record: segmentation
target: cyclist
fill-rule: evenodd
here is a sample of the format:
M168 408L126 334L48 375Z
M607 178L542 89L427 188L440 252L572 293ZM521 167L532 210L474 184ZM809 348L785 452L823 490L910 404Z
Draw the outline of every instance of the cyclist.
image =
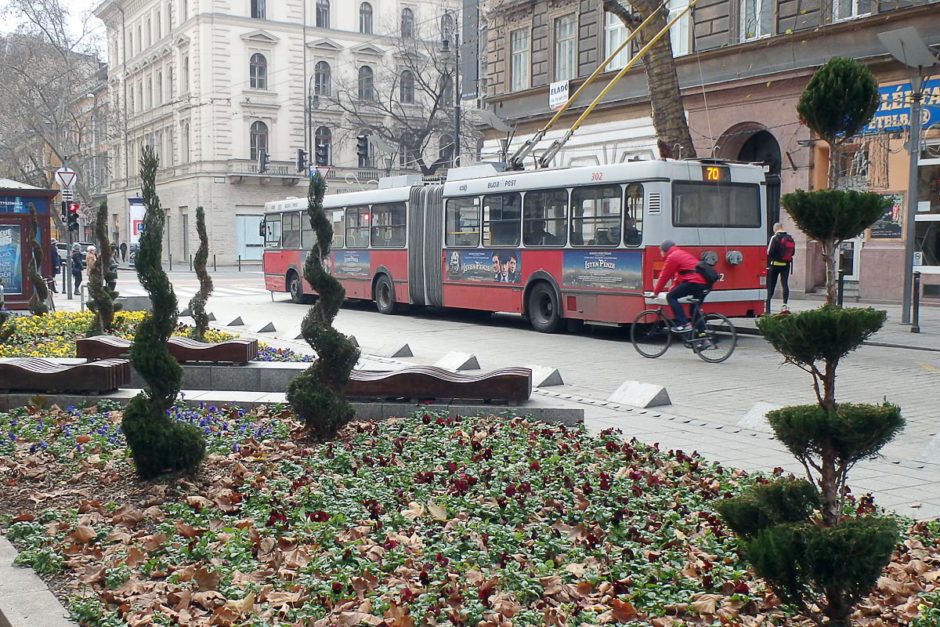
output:
M665 262L653 291L654 297L658 297L669 281L673 280L672 287L666 297L668 303L674 315L674 325L671 330L678 333L690 331L691 326L679 300L684 297L693 296L701 303L708 291L707 281L695 270L699 260L692 254L679 248L672 240L664 240L660 246L660 250ZM694 310L690 310L690 314L694 315Z

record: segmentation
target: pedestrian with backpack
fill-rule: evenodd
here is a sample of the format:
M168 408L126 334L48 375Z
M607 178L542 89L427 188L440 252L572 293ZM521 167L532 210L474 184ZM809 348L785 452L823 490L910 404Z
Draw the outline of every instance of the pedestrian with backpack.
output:
M783 303L781 309L781 313L789 313L788 305L789 293L788 279L792 268L792 263L795 250L795 242L792 236L788 234L780 222L774 224L774 234L769 243L767 249L768 269L767 283L768 291L766 313L771 314L771 302L779 278L782 288Z

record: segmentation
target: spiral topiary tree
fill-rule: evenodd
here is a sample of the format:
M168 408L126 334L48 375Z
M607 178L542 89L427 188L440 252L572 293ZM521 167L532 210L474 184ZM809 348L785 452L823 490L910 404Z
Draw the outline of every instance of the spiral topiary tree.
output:
M197 469L205 454L205 444L201 431L195 426L177 422L170 418L169 411L179 391L182 374L181 368L167 350L166 342L174 330L177 319L177 299L161 263L162 244L165 216L155 189L155 177L159 162L152 147L145 147L140 161L142 192L146 209L136 260L136 270L141 284L150 296L152 310L139 325L130 352L131 363L146 383L144 389L131 400L124 412L122 427L139 476L147 480L166 472L181 470L192 473Z
M208 246L208 241L205 223L205 214L202 206L198 206L196 210L196 225L200 244L193 261L195 271L199 280L200 288L190 301L189 308L195 323L192 334L194 339L203 341L208 328L209 320L205 308L206 303L213 290L213 283L207 272Z
M48 311L47 299L49 294L47 285L39 270L42 266L44 255L40 243L36 240L39 232L37 213L31 202L28 206L29 216L28 231L28 239L31 253L28 268L28 276L32 286L32 294L29 301L29 310L34 315L45 315Z
M343 390L359 357L359 350L347 338L331 326L344 299L345 292L341 284L324 269L323 260L329 255L333 232L332 226L323 209L323 197L326 187L324 178L316 173L310 180L308 191L308 214L312 228L316 235L316 241L307 255L304 266L304 277L320 296L304 318L302 325L302 336L317 353L318 358L310 367L291 381L288 387L287 397L295 413L305 424L312 436L322 439L332 437L354 416L354 410L343 396Z
M89 279L88 279L90 299L87 304L90 310L95 314L89 332L89 336L98 335L112 331L114 314L122 307L114 302L119 293L110 287L116 282L117 274L111 267L113 249L107 242L107 201L102 201L99 205L96 217L96 238L101 244L101 249L94 266L88 269Z

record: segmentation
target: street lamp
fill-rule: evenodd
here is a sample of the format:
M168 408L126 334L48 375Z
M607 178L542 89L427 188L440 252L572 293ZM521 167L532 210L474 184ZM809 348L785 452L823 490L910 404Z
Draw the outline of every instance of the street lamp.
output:
M878 38L893 57L910 69L911 77L910 138L908 146L910 155L907 200L906 231L904 253L904 276L902 300L902 324L910 324L913 275L913 252L916 226L915 219L918 201L918 164L922 123L921 116L921 105L923 98L923 84L939 61L925 44L914 27L907 27L877 34Z
M442 50L446 55L449 51L450 42L449 37L453 36L454 63L453 67L454 75L453 85L454 91L454 130L453 153L453 166L458 165L460 154L460 131L461 99L459 71L460 57L459 29L457 20L449 10L444 15L451 21L447 22L450 32L446 28L442 34Z

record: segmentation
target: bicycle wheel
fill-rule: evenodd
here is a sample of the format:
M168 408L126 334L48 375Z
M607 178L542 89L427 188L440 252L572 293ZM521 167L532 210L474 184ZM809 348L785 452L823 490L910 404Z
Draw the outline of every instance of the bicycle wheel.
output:
M693 349L700 358L709 363L719 363L728 359L735 350L737 339L737 333L731 321L723 315L715 313L704 315L706 331L704 337L697 337L693 342Z
M630 333L631 341L636 351L641 355L648 358L656 358L664 354L668 349L672 341L669 322L659 310L647 310L640 313L634 320L631 326Z

